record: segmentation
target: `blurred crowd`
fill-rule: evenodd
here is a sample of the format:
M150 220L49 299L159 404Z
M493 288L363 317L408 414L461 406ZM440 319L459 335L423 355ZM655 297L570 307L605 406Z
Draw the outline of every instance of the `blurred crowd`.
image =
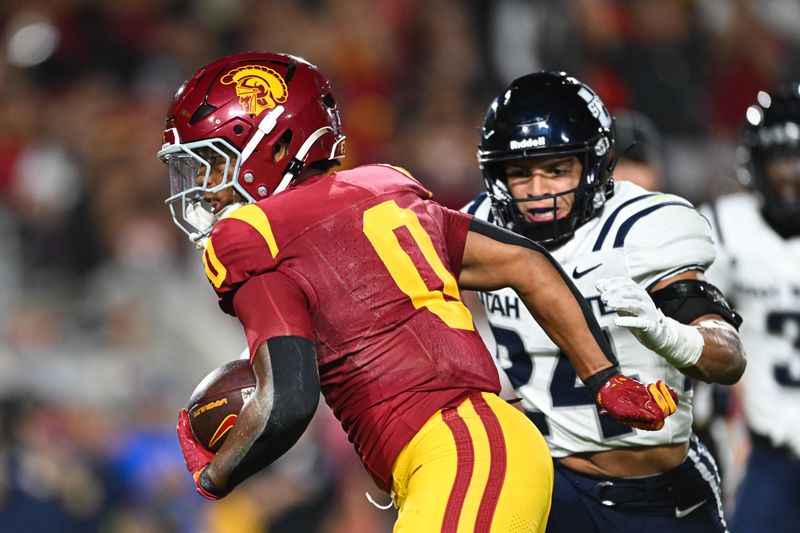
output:
M390 501L369 482L338 425L323 403L308 435L289 455L219 504L210 505L194 494L173 433L177 412L205 373L240 354L246 345L237 322L220 314L194 248L173 225L163 201L169 192L166 171L156 159L166 109L178 84L201 66L228 52L273 49L306 57L331 76L348 138L346 167L374 161L404 165L446 205L458 209L483 187L474 154L483 113L494 92L517 76L536 70L565 70L592 86L615 114L636 120L649 133L646 157L659 163L653 185L699 202L734 188L736 137L746 109L758 91L800 76L800 5L794 0L372 0L299 0L292 2L240 0L8 0L0 3L0 346L0 532L50 531L177 532L365 532L390 531L394 512L373 507L363 493L369 490L378 504Z

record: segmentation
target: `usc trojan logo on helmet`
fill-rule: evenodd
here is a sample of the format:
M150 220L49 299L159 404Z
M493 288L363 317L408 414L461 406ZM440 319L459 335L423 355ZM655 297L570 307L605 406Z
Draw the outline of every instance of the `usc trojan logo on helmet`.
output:
M257 116L267 109L275 108L277 104L285 102L288 96L288 90L284 80L276 71L267 67L258 65L250 65L237 68L225 74L220 80L221 84L228 85L235 84L235 91L245 112Z

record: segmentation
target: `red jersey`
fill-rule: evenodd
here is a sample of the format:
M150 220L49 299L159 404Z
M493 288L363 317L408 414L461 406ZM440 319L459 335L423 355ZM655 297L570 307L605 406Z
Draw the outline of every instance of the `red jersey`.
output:
M245 327L251 354L270 336L295 335L311 338L316 344L322 393L368 469L384 488L388 488L393 462L403 447L438 409L456 405L473 391L500 391L496 368L460 297L456 282L471 217L430 201L430 193L402 170L382 165L373 165L311 178L275 196L238 209L215 225L203 255L206 271L219 296L221 308L230 314L258 315L258 327ZM249 281L278 295L266 302L261 291L256 298L235 295Z

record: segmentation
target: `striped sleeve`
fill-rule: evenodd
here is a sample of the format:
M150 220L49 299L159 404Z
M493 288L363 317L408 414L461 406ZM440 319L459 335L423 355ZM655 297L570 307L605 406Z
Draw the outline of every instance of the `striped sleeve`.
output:
M660 281L685 271L694 269L704 271L713 262L715 255L714 243L708 221L696 211L691 203L677 196L657 193L635 197L624 204L608 218L595 249L622 248L624 252L627 274L639 284L648 288Z

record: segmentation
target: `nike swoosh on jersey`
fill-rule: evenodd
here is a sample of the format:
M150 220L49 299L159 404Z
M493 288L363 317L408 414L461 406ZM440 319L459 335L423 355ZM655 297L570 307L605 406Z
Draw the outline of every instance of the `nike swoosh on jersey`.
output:
M696 504L685 509L679 509L677 506L675 509L675 514L676 518L682 518L686 516L703 505L708 501L704 500Z
M578 279L582 277L603 265L601 263L589 268L582 271L578 271L578 267L576 266L573 271L572 276L574 279Z

